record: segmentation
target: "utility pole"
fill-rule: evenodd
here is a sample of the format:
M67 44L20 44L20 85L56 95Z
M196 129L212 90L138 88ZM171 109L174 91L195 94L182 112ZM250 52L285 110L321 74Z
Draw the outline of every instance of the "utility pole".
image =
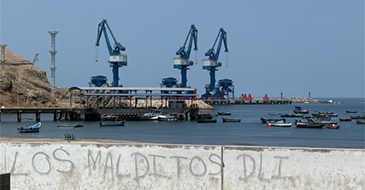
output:
M1 49L1 55L2 53L1 60L1 70L2 72L5 71L5 50L7 45L6 44L2 44L0 45Z
M57 52L57 50L55 50L55 36L57 35L58 31L47 31L50 33L51 37L51 50L49 51L51 54L51 67L50 65L51 73L51 86L52 84L51 93L52 97L56 96L55 95L54 93L55 89L55 72L56 68L55 63L55 56Z
M1 52L2 56L1 57L1 66L0 77L0 81L2 82L5 71L5 49L7 45L5 44L0 44ZM1 92L0 94L0 105L1 103ZM1 121L1 117L0 119Z

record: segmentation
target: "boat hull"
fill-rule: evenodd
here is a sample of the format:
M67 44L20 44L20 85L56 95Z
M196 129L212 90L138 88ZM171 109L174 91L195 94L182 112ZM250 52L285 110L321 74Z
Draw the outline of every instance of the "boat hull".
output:
M292 123L268 123L267 126L270 127L291 127L292 125Z
M231 113L229 112L217 112L218 115L231 115Z
M266 119L261 117L261 119L260 117L261 123L265 124L269 122L273 122L284 121L284 118L274 119Z
M318 124L306 123L302 123L298 122L297 124L296 122L296 127L299 128L324 128L322 127L326 124Z
M349 118L339 118L339 121L351 121L353 119Z
M365 117L361 115L358 115L354 116L350 116L351 119L365 119Z
M23 129L18 129L18 132L21 133L30 133L39 132L39 129L25 129L21 130Z
M39 132L41 126L41 122L40 122L38 123L37 123L28 127L23 127L17 128L18 132L21 133L30 133Z
M241 119L227 118L222 118L222 122L241 122Z
M112 121L108 122L100 122L100 126L102 127L107 126L124 126L125 125L125 121Z
M303 114L281 114L281 117L302 117L305 115Z
M359 124L365 124L365 120L356 120L356 123Z
M328 125L327 123L326 128L329 129L339 129L340 126L338 125Z

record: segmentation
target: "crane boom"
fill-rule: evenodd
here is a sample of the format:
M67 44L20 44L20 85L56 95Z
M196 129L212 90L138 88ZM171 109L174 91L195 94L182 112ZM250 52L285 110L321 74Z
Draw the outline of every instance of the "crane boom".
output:
M111 86L116 87L120 85L118 83L119 79L119 67L126 66L127 66L127 55L121 54L121 51L125 51L127 49L119 43L114 36L106 20L104 18L103 21L98 24L97 39L95 46L99 46L100 44L99 43L103 32L105 39L107 48L110 56L109 59L110 67L112 67L113 77L113 85ZM112 47L108 36L107 32L108 30L110 34L114 41L114 47Z
M227 39L227 34L224 30L223 28L220 28L219 32L214 43L212 48L209 49L205 54L205 56L209 56L209 59L212 60L217 61L219 57L220 49L221 49L222 41L224 42L225 50L225 52L228 52ZM214 48L217 42L218 41L218 44L216 52L214 52ZM217 40L219 39L219 41Z
M194 25L191 25L189 32L185 40L184 44L175 54L180 56L178 58L174 58L173 64L173 68L175 68L181 70L181 87L186 87L187 81L187 70L189 70L189 68L188 67L193 65L193 62L189 60L190 58L191 49L194 42L194 51L198 50L197 43L197 41L198 31ZM188 41L189 41L187 48L185 47Z

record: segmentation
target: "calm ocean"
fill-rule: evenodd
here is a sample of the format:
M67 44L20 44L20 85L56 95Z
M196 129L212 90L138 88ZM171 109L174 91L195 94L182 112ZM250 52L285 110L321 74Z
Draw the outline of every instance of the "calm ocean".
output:
M259 117L274 117L267 114L293 113L294 106L300 106L304 109L309 110L310 114L316 111L331 111L337 113L339 118L349 117L350 114L346 114L346 110L356 110L358 113L350 115L364 115L364 98L320 98L325 101L332 99L336 104L322 103L297 103L289 105L218 105L214 106L215 110L211 110L211 114L220 111L231 112L232 116L225 116L232 118L241 118L241 123L222 123L221 116L218 116L218 123L198 123L195 121L162 121L158 122L154 121L127 121L125 127L99 127L99 122L64 122L67 123L81 123L85 127L72 130L58 130L57 126L62 121L52 121L54 115L48 114L41 115L42 127L40 133L19 134L15 128L28 125L31 123L21 122L16 122L16 115L8 115L2 114L0 125L0 136L24 137L47 138L64 138L64 133L74 133L77 139L108 139L132 141L162 143L194 144L217 145L238 145L259 146L304 147L345 148L365 148L365 125L356 124L356 121L344 122L339 122L340 129L318 129L296 128L294 124L291 128L272 127L268 127L260 122ZM22 118L35 118L35 114L23 114ZM287 118L287 122L293 122L296 118Z

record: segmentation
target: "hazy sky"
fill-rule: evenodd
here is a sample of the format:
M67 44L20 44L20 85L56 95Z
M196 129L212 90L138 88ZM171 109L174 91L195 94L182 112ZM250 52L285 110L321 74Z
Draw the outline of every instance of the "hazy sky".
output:
M219 60L224 64L216 73L216 79L233 79L236 97L243 93L250 94L254 97L263 97L266 93L270 97L280 97L280 92L284 92L284 97L307 97L310 90L312 97L364 97L364 0L345 1L341 0L307 0L303 1L283 0L231 0L227 1L217 0L202 1L192 0L179 1L163 0L146 0L128 1L116 0L98 1L92 0L76 1L66 0L62 1L42 0L31 1L27 0L0 0L0 43L6 43L8 49L32 61L36 53L40 53L36 65L45 70L50 81L50 60L51 38L48 31L53 30L59 31L56 37L56 67L56 87L87 86L92 75L105 75L111 83L112 71L107 62L109 56L103 36L98 49L99 62L95 63L95 47L97 28L102 19L106 19L118 42L125 46L128 57L128 66L119 69L120 77L119 83L127 87L158 87L164 77L175 77L181 82L180 70L173 69L173 59L177 50L182 46L192 23L198 30L198 65L191 66L188 72L188 84L193 88L197 88L200 95L205 92L204 86L209 83L209 72L202 69L202 60L207 58L203 54L211 48L221 26L227 33L229 53L225 54L222 47ZM191 52L190 60L195 61L195 52ZM228 60L228 68L224 67Z

